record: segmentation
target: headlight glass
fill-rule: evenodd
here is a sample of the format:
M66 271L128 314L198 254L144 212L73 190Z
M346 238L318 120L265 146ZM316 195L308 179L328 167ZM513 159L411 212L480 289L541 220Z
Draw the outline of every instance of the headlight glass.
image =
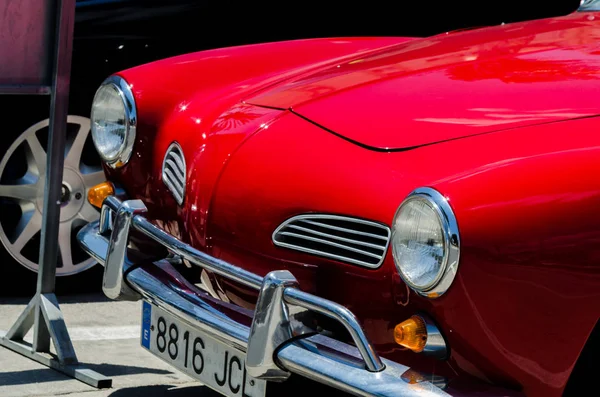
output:
M125 119L125 109L124 104L117 89L114 85L104 85L98 91L92 107L93 121L94 126L92 130L94 142L98 151L106 161L111 162L117 158L123 147L126 141L126 135L127 125Z
M91 117L92 124L91 129L93 141L98 152L104 161L112 167L117 167L125 164L130 158L135 137L135 106L130 88L124 80L117 76L112 76L103 83L96 93L92 106Z
M458 266L459 252L459 241L457 224L452 211L446 199L438 192L429 188L421 188L412 193L400 206L394 218L392 230L392 248L395 264L402 278L412 289L421 294L430 297L437 297L444 293L451 283Z
M428 203L422 200L413 200L405 204L395 220L393 238L393 254L401 272L409 283L424 289L434 283L440 272L444 259L444 245L440 220L435 212Z

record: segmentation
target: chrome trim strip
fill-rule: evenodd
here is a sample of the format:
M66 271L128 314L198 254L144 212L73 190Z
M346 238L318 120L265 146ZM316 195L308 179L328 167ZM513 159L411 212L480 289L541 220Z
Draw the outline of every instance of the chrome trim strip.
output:
M365 251L352 247L337 243L332 242L318 238L307 236L301 234L290 232L280 232L279 235L289 236L310 241L317 242L323 244L332 246L353 252L359 253L359 254L371 257L378 259L381 258L381 255L376 254L366 251Z
M310 229L295 225L290 224L286 227L290 228L303 231L320 236L330 238L349 243L368 247L384 251L384 246L368 243L358 240L353 240L341 237L336 235L319 232L315 230Z
M425 288L420 288L407 279L397 265L398 273L406 284L417 293L423 296L433 299L440 297L446 292L452 283L457 273L459 264L460 254L460 239L457 221L453 211L446 197L434 189L427 187L423 187L415 190L405 199L399 207L394 218L395 219L404 204L411 200L424 200L437 213L442 225L444 244L447 248L444 257L442 268L438 277L431 285Z
M298 217L300 221L322 227L344 232L349 233L355 234L388 241L387 240L390 238L378 235L345 228L330 225L323 223L301 218L302 216ZM314 219L319 219L316 215Z
M175 193L179 196L180 196L180 192L184 189L184 187L179 179L178 179L170 168L165 168L164 173L165 175L169 177L164 179L165 184L169 184L176 185L175 187L179 190L176 191L171 193Z
M132 154L136 136L137 120L137 111L135 99L130 86L125 79L117 75L112 75L103 81L98 90L105 85L111 85L116 89L124 104L126 129L126 138L121 147L118 154L115 159L108 161L101 155L100 156L109 167L114 168L118 168L128 163ZM92 113L90 117L93 126L94 114L92 105Z
M334 302L309 294L298 289L290 272L270 272L273 283L267 282L262 277L205 254L182 242L157 227L135 211L139 207L136 200L121 203L115 197L104 201L103 210L106 214L110 211L118 214L110 240L99 233L99 222L88 224L78 233L78 239L84 250L108 267L125 269L126 264L117 264L112 260L106 263L110 245L119 248L128 246L128 236L123 234L125 230L136 229L196 265L256 289L266 288L269 292L253 316L252 327L256 331L251 338L250 328L225 314L227 310L235 310L237 319L243 310L233 305L209 299L209 295L186 281L167 260L135 266L126 273L126 283L146 300L160 307L193 327L203 331L241 351L250 353L251 344L261 347L260 341L272 343L274 360L269 361L262 348L256 350L254 372L268 377L269 371L276 368L292 372L354 394L366 396L449 396L445 392L429 383L410 384L402 380L401 374L410 368L403 365L379 358L355 317L348 309ZM321 335L301 339L271 340L272 332L278 328L289 326L289 316L299 308L305 308L328 316L341 322L349 332L358 348ZM121 219L130 219L130 223L126 226ZM260 319L264 319L263 326L258 326ZM127 263L125 256L122 262Z
M174 197L178 203L183 202L183 197L177 192L177 188L175 187L171 181L163 178L163 180L165 184L169 189Z
M172 158L175 161L181 170L186 168L185 163L183 156L176 152L172 150L170 150L173 145L173 143L168 150L167 158L168 157ZM178 150L181 150L180 146Z
M289 218L276 228L272 235L272 241L277 246L332 259L373 269L379 268L385 259L391 236L391 231L386 225L361 219L337 215L319 214L303 214ZM288 242L281 241L278 236L286 236L310 241L348 251L348 255L326 251ZM328 224L317 220L343 221L377 228L386 233L387 237L375 234ZM382 245L362 241L359 236L356 240L309 229L306 224L355 235L382 240ZM327 240L287 231L288 228L309 232L316 235L367 247L373 248L383 251L379 254ZM352 256L351 252L378 259L377 263L373 263ZM300 227L297 222L305 225Z
M163 182L169 189L178 204L182 205L185 196L185 192L187 173L185 158L181 146L175 141L170 144L165 153L162 165L162 178Z
M170 166L169 170L173 171L177 180L180 182L185 182L185 175L182 174L180 169L178 167L177 169L177 164L175 160L173 160L174 156L173 157L171 152L165 161L167 163L166 164Z
M329 258L337 260L342 262L359 265L365 267L371 268L375 269L381 265L375 265L350 258L332 254L326 254L321 251L305 248L300 249L298 246L281 242L277 242L277 246L288 248L294 250Z

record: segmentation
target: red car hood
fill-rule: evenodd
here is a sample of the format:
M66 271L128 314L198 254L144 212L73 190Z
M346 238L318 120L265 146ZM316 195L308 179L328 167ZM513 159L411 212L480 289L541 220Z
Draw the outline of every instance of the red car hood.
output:
M356 143L376 149L401 149L521 126L589 116L600 114L600 19L600 14L578 13L564 17L440 35L411 41L367 56L283 81L246 98L247 103L277 108L290 108L298 114Z

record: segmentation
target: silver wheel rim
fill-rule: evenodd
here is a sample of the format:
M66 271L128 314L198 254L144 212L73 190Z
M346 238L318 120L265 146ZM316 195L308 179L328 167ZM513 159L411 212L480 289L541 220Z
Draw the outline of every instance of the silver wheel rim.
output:
M8 230L0 221L0 240L10 255L19 263L29 269L37 272L39 264L22 254L25 248L42 229L43 196L46 162L46 153L38 138L38 131L48 128L49 120L46 119L35 124L22 133L9 148L0 162L0 180L2 180L9 162L21 145L25 145L27 168L25 175L8 183L0 183L0 196L15 202L21 209L21 216L13 230ZM72 246L74 229L98 219L99 213L87 200L88 189L105 180L105 176L100 166L91 167L81 162L85 144L90 131L90 119L83 117L70 115L67 120L68 124L78 126L77 133L66 142L64 174L63 179L63 192L58 241L60 260L56 270L57 276L67 276L82 272L95 264L94 260L88 257L74 264L74 250L80 250L79 246Z

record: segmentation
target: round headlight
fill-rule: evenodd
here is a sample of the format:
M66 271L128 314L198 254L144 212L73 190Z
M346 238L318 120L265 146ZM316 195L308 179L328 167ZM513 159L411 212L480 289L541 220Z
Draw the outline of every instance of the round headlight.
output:
M130 88L126 81L118 76L112 76L105 80L97 91L92 104L91 117L91 131L94 144L102 159L110 166L115 168L126 164L131 155L135 139L136 123L136 110L134 98Z
M459 236L457 223L453 212L446 198L434 189L428 188L420 188L411 193L400 206L394 218L392 228L392 244L393 258L400 275L407 285L420 294L432 298L440 296L448 289L454 278L458 267L459 257Z

